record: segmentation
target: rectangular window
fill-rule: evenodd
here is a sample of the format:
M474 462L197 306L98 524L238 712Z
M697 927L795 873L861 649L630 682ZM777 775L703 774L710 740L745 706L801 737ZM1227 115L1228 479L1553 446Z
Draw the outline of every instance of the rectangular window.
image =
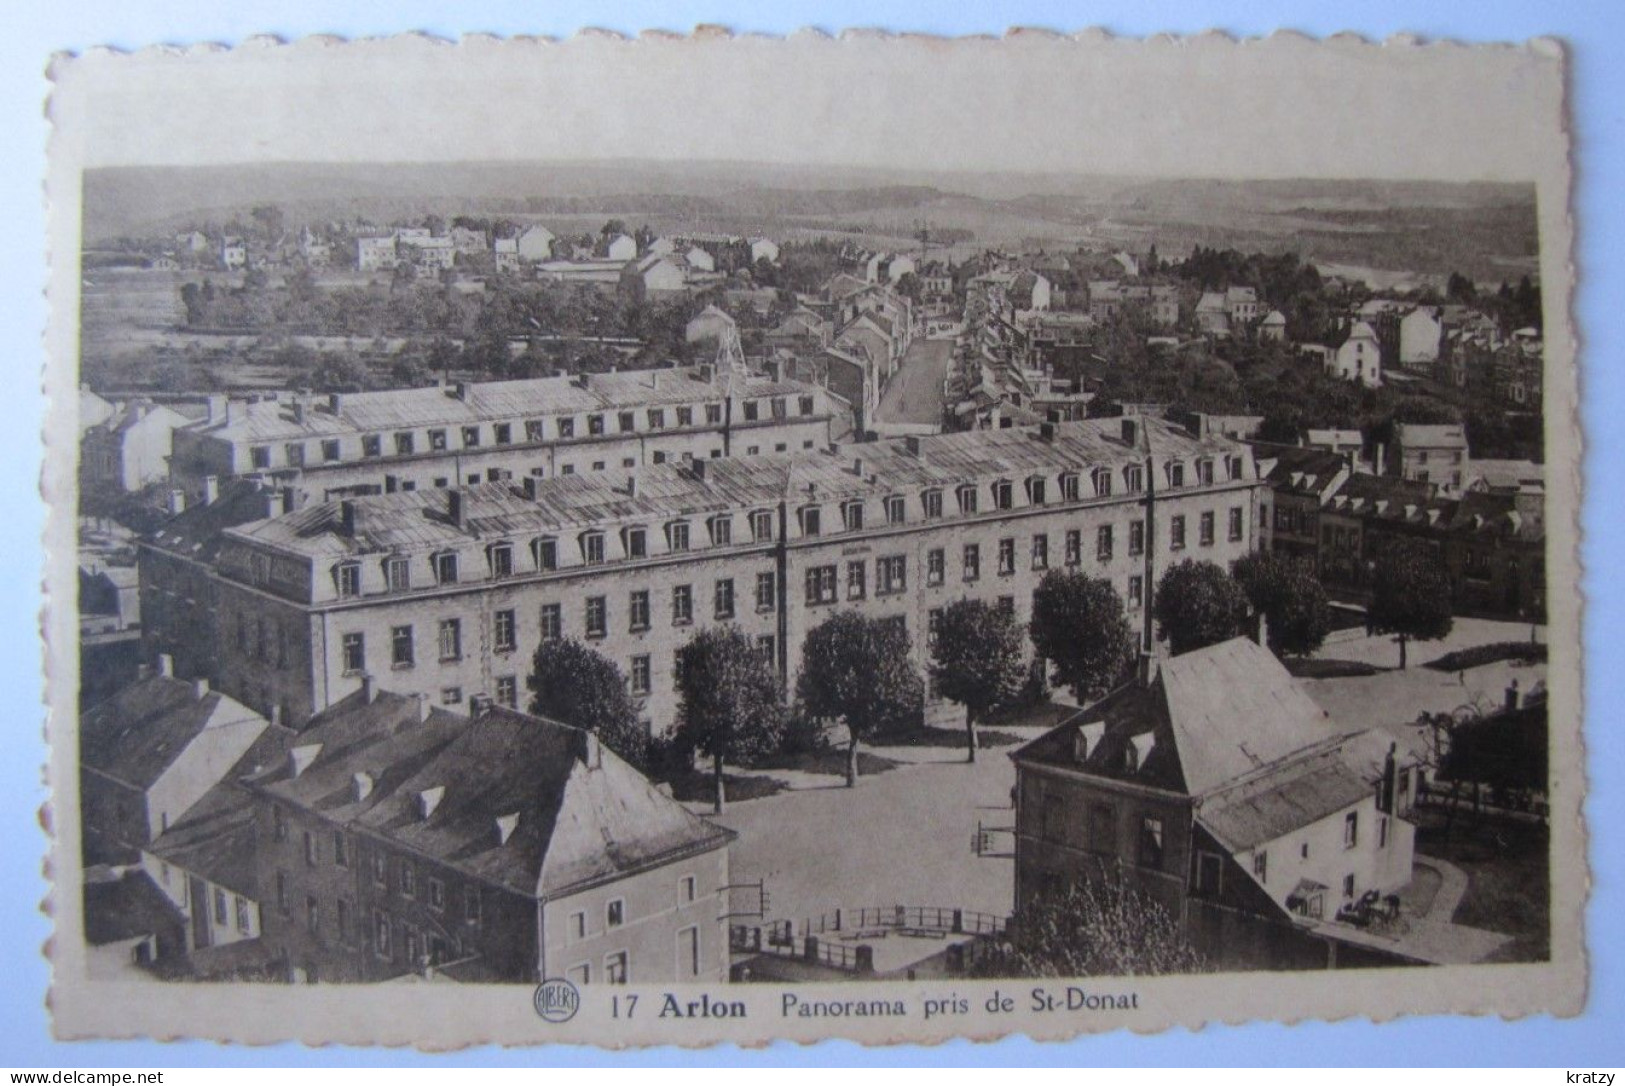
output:
M1170 518L1170 546L1172 550L1183 550L1186 542L1185 523L1185 515L1175 515Z
M1344 822L1344 848L1351 849L1358 845L1358 812L1351 812L1346 815Z
M382 910L374 910L374 952L381 958L389 960L392 956L391 935L392 927L388 913Z
M773 539L773 517L771 512L765 511L757 511L750 514L750 525L753 540L757 542L767 542Z
M776 576L773 571L757 572L756 578L755 597L755 604L757 612L773 612L776 608Z
M773 635L761 635L756 638L756 649L763 660L770 668L776 665L776 642Z
M1142 818L1139 842L1139 863L1143 866L1161 870L1164 860L1164 829L1162 819L1148 816Z
M1203 546L1211 546L1215 541L1215 514L1211 511L1200 513L1199 524L1199 544Z
M1015 570L1015 540L1010 538L1000 539L998 545L998 574L1003 575L1013 574Z
M378 434L366 434L361 437L363 456L369 458L375 458L382 455L382 436Z
M307 932L312 935L318 935L320 915L319 905L316 898L307 896L306 907L306 920Z
M589 532L582 535L580 545L584 563L588 565L602 564L605 560L605 547L603 534L599 532Z
M694 875L686 875L679 878L678 889L678 901L680 905L694 903L697 897L697 881Z
M1222 891L1223 856L1210 852L1198 851L1195 856L1195 894L1206 897L1217 897Z
M677 956L679 977L686 978L697 977L701 971L700 935L698 927L691 926L677 931Z
M941 586L945 580L945 551L940 548L935 548L927 552L927 583L931 586Z
M646 589L630 592L629 601L629 629L633 632L640 632L646 630L650 627L650 594Z
M279 912L286 914L289 908L288 903L288 882L286 873L278 869L275 878L274 898Z
M441 704L446 705L457 705L462 703L462 688L453 686L441 689Z
M884 507L887 523L893 525L903 524L906 516L905 502L902 496L888 496L884 502Z
M1013 487L1009 481L1000 481L993 484L992 493L995 508L999 510L1008 510L1013 508Z
M693 408L689 406L680 406L676 408L676 422L679 427L692 426L694 418Z
M692 585L678 585L673 587L671 605L674 625L684 625L692 622Z
M399 867L399 890L402 895L409 898L416 897L416 873L415 866L409 861L403 860Z
M396 455L404 456L414 454L414 434L410 432L399 432L394 435L394 443Z
M518 686L516 676L509 675L497 677L495 687L495 699L498 704L506 708L513 709L518 709Z
M842 505L843 525L847 531L858 531L864 527L864 508L861 502L849 502Z
M1138 556L1143 555L1145 547L1145 524L1143 520L1136 519L1130 522L1129 527L1128 553L1132 556Z
M315 866L318 860L317 846L314 836L306 830L302 835L302 842L304 859L307 866Z
M1378 848L1386 848L1388 844L1388 818L1385 816L1379 816L1378 821Z
M245 898L238 896L234 898L236 927L240 933L249 934L251 927L251 915L249 903Z
M664 409L658 408L652 408L648 410L648 422L649 428L654 430L663 429L666 423L666 418Z
M706 420L708 424L715 425L722 423L723 413L722 404L710 403L705 405Z
M941 625L943 613L942 608L933 608L927 611L927 647L934 649Z
M733 618L735 613L734 581L730 579L720 579L715 582L714 599L714 614L717 619L724 620Z
M288 465L292 467L304 467L306 447L303 443L290 443L284 446L285 458Z
M618 413L618 428L621 433L634 433L636 428L635 413L631 411L622 411Z
M928 520L939 519L942 515L942 492L938 490L929 490L922 493L922 504L924 518Z
M557 420L558 438L566 440L573 439L575 435L575 419L572 417L564 417Z
M444 619L439 622L437 638L439 657L442 661L453 661L461 659L461 628L459 619Z
M509 544L498 544L492 546L489 551L489 560L492 577L497 578L505 578L513 575L513 547Z
M1113 556L1113 525L1100 525L1097 529L1097 561L1109 561Z
M1351 873L1345 876L1342 883L1342 893L1344 898L1349 899L1353 899L1355 895L1355 876Z
M335 865L341 868L347 868L349 864L347 841L342 831L335 830L333 836L333 849Z
M430 449L434 451L444 451L448 449L447 431L444 429L432 429L428 431L429 445Z
M495 651L499 653L513 652L517 644L516 621L516 612L510 609L494 612L493 641Z
M819 507L814 506L802 508L799 512L801 531L804 536L819 536L821 531L821 520Z
M962 579L968 582L978 580L980 575L980 559L979 544L964 544L962 555Z
M391 658L392 666L398 668L406 668L414 666L414 646L412 625L391 627Z
M860 600L866 597L866 563L862 560L846 562L846 599L851 600Z
M894 594L906 591L906 556L891 556L880 558L877 562L878 592L882 594Z
M562 637L562 612L561 605L556 603L542 604L540 610L540 636L543 641L557 640Z
M569 929L569 936L571 940L578 941L587 938L587 921L585 911L577 911L570 914Z
M1116 812L1115 808L1109 804L1097 804L1091 805L1089 823L1089 846L1093 851L1106 854L1114 854L1118 851L1115 820Z
M372 875L376 885L387 890L388 882L388 867L387 856L381 852L374 852L371 859Z
M960 513L969 514L977 512L978 500L976 488L968 485L959 487L956 492Z
M463 426L461 432L464 448L478 448L481 443L481 431L478 425Z
M432 561L437 583L442 584L452 584L458 581L458 570L457 555L453 553L442 553L434 557Z
M743 407L744 417L745 421L757 421L760 415L759 406L759 402L754 400L749 400L744 402Z
M1037 534L1032 537L1031 548L1032 569L1037 570L1044 570L1048 568L1048 534Z
M224 926L228 920L228 904L225 892L219 888L215 888L213 892L213 901L214 923L218 926Z
M495 444L506 445L512 443L512 428L510 423L501 423L493 425Z
M647 655L632 656L630 663L630 685L631 693L636 696L645 696L649 694L652 686L651 681L651 658Z
M1260 849L1253 855L1252 868L1254 877L1262 884L1267 883L1267 877L1268 855L1266 850Z
M1068 502L1076 502L1079 498L1079 478L1077 474L1069 472L1061 475L1060 480L1060 487L1062 499Z
M464 895L464 919L467 924L477 925L481 922L482 914L482 900L479 888L473 885L465 886Z
M679 521L666 525L666 532L668 549L673 552L680 552L687 551L690 545L689 526L687 522Z
M1144 581L1142 575L1132 575L1128 581L1128 603L1131 608L1137 608L1143 605L1144 595Z
M323 460L328 463L341 459L341 442L336 439L322 440L321 447Z
M805 579L805 598L808 605L826 604L835 602L837 597L836 567L832 565L807 568Z
M1244 521L1242 507L1233 507L1228 510L1228 537L1231 542L1240 541L1243 537Z
M1196 463L1198 484L1208 486L1213 484L1214 478L1213 463L1209 460L1200 460Z
M611 985L624 985L629 983L629 964L628 951L619 951L605 956L604 960L605 982Z
M359 565L355 563L343 563L338 566L336 571L338 595L342 598L350 598L361 595L361 570Z
M625 922L625 904L624 899L617 898L609 901L606 906L606 929L613 929L622 926Z
M731 536L732 518L728 516L716 516L709 521L709 528L712 545L717 546L726 546L731 544L732 540Z
M250 450L251 467L255 469L269 469L271 457L269 446L253 446Z
M403 557L393 557L386 560L384 564L387 586L390 591L404 591L410 589L410 563L408 559Z
M585 605L585 619L586 637L591 638L604 638L607 633L607 604L604 596L595 596L586 598Z
M366 670L365 658L364 636L361 632L343 634L342 640L342 666L345 674L358 674Z

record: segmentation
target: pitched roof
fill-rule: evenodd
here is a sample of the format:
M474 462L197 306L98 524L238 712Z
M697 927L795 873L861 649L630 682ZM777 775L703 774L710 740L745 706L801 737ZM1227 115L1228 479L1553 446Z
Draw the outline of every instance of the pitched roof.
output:
M143 545L202 562L212 561L221 545L223 530L266 518L275 511L275 493L253 480L235 479L227 482L214 502L194 504L168 520L154 532L142 540Z
M264 717L216 691L209 690L199 697L194 683L157 675L126 687L80 716L79 755L81 764L137 789L151 788L195 743L214 747L213 761L235 762L254 743L269 724Z
M721 847L733 833L689 813L586 733L549 720L495 707L465 719L438 709L420 710L418 700L380 691L370 703L358 692L319 715L299 736L298 744L315 754L299 774L287 763L249 780L252 787L338 823L375 835L480 879L528 895L550 896L587 884L616 879L685 854Z

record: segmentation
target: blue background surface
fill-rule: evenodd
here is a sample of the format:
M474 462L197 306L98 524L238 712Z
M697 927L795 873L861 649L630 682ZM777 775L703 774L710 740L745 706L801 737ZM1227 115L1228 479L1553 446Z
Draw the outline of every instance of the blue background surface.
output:
M0 961L0 1065L51 1067L207 1065L657 1065L676 1064L1066 1065L1529 1064L1581 1067L1625 1064L1625 960L1620 827L1625 821L1625 747L1611 734L1625 671L1616 665L1622 629L1622 578L1611 576L1625 510L1618 418L1625 401L1620 345L1625 323L1625 141L1625 67L1620 64L1625 7L1609 3L1429 2L1066 3L1036 0L949 5L811 0L763 6L741 2L583 2L259 0L130 3L126 0L78 0L14 8L0 41L0 206L7 212L0 283L0 377L11 390L0 437L0 554L12 556L0 579L0 679L8 725L0 771ZM996 1045L869 1049L843 1043L700 1052L659 1049L613 1056L582 1048L478 1049L438 1058L390 1050L223 1047L209 1043L54 1043L44 1005L49 970L39 951L50 929L38 907L47 887L41 872L42 722L38 619L42 511L37 491L45 401L38 393L45 283L43 206L45 62L53 51L207 41L233 43L250 34L362 36L419 29L451 39L465 32L566 36L586 25L632 33L649 28L687 31L701 21L754 32L873 27L947 34L996 33L1017 24L1070 31L1098 25L1123 36L1219 29L1244 37L1290 28L1318 36L1349 30L1377 39L1397 33L1469 41L1514 41L1549 33L1570 43L1575 138L1582 395L1587 436L1584 562L1591 781L1587 810L1595 888L1588 915L1592 984L1588 1012L1571 1021L1414 1018L1377 1026L1369 1022L1207 1028L1145 1037L1120 1032L1055 1046L1015 1038Z

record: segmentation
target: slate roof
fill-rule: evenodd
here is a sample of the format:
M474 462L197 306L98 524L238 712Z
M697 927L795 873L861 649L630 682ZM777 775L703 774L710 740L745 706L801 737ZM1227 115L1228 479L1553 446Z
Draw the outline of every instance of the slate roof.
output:
M1318 498L1323 497L1341 475L1347 475L1348 464L1340 454L1314 448L1255 442L1253 446L1260 472L1275 490Z
M264 519L275 511L275 492L252 480L236 479L223 483L216 502L193 504L142 540L144 545L203 562L211 562L219 550L224 529Z
M423 712L416 699L379 691L370 704L359 691L320 714L299 736L297 747L316 751L308 766L295 776L291 760L249 779L250 786L274 798L439 861L472 877L525 895L547 897L626 876L685 855L722 847L734 833L696 817L583 732L545 719L494 707L467 719L436 708ZM499 832L499 820L515 819L505 842ZM443 790L425 816L424 795ZM356 784L358 773L372 782L365 796Z
M126 687L81 715L79 730L79 756L81 764L143 791L157 782L194 743L216 744L229 762L248 750L269 724L262 716L212 689L199 698L192 682L156 675Z

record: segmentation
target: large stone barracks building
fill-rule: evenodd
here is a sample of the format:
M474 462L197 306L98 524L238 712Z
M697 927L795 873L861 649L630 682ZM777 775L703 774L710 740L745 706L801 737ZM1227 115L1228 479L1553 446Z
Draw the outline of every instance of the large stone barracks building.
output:
M461 486L519 478L624 471L651 464L734 455L765 455L819 447L844 431L846 406L817 386L769 375L746 377L705 365L690 368L631 371L244 402L212 397L207 419L174 432L170 480L190 501L207 500L223 481L246 476L298 491L302 499L318 501L345 496Z
M733 622L750 634L789 685L808 630L847 606L905 623L923 672L933 622L943 606L967 596L999 604L1026 621L1034 588L1048 569L1070 567L1111 579L1133 612L1145 606L1148 582L1185 557L1228 564L1255 547L1259 479L1248 447L1220 436L1200 437L1164 421L1126 417L917 438L751 457L652 463L627 473L562 475L440 490L424 489L313 504L223 530L208 566L212 621L155 633L166 645L209 639L217 688L294 727L362 687L364 678L455 710L480 693L510 707L521 704L532 653L543 638L579 637L621 667L657 735L674 725L674 653L700 626Z

